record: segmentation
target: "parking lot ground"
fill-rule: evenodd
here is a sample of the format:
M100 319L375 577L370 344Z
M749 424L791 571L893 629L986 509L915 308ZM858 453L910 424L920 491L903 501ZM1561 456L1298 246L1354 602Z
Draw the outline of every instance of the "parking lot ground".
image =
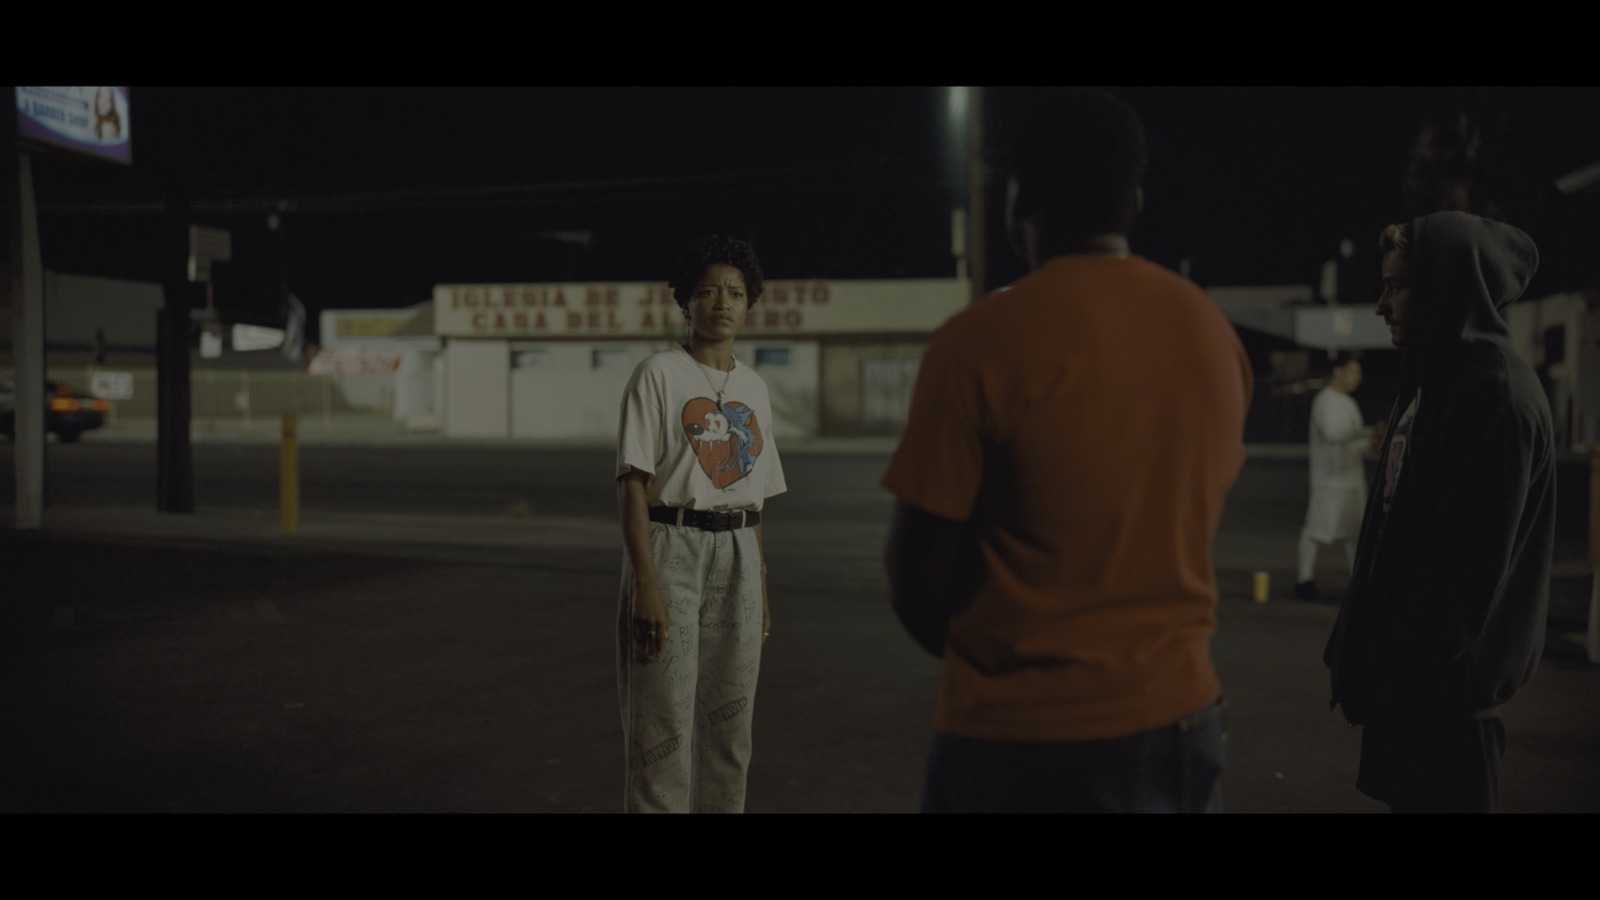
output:
M619 556L613 524L460 517L447 529L405 516L308 516L301 540L283 540L272 517L235 511L171 517L149 511L55 511L46 534L0 531L0 553L11 577L0 612L4 649L0 699L0 812L614 812L620 807L621 744L611 646ZM749 802L750 813L914 811L940 668L901 633L889 610L879 562L882 523L793 524L771 558L775 624L763 661ZM1281 588L1293 572L1282 542L1238 538L1217 549L1222 598L1214 654L1230 704L1230 739L1223 794L1228 812L1358 813L1384 810L1353 788L1359 734L1329 710L1321 652L1336 611L1330 604L1251 599L1252 572L1266 569ZM1577 639L1586 623L1589 579L1567 563L1554 583L1550 640L1538 676L1505 711L1509 736L1502 804L1506 812L1600 812L1600 667L1588 663ZM1337 563L1318 572L1330 593L1339 590Z

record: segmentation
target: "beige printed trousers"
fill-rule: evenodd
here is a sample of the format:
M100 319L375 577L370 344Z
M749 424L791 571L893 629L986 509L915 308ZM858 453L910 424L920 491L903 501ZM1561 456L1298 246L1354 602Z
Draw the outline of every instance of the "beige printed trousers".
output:
M624 551L617 634L620 706L626 757L624 812L743 812L745 799L746 774L752 747L751 724L760 659L762 614L760 552L753 528L716 532L651 522L650 543L660 588L669 612L668 639L659 658L652 662L641 658L631 632L635 592L633 566Z

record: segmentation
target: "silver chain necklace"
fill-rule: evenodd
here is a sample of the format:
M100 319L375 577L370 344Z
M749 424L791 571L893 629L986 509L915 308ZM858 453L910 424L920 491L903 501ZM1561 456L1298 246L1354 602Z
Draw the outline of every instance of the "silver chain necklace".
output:
M717 389L714 383L705 371L705 366L692 356L688 346L684 347L696 364L709 386L716 395L718 409L723 408L723 397L731 377L733 369L737 364L736 358L730 351L730 362L734 365L724 373L723 386L721 390Z

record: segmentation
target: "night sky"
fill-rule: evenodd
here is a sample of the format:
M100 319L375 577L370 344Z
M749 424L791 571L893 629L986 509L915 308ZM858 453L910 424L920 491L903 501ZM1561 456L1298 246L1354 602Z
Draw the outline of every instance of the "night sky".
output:
M943 88L137 88L133 90L134 165L125 168L60 156L38 157L35 168L46 267L60 271L159 281L159 201L169 191L186 190L197 205L196 221L233 231L235 261L217 274L218 302L225 316L269 322L281 314L277 271L314 315L322 308L401 307L429 299L435 283L583 280L664 280L676 248L697 232L723 229L753 239L770 278L946 277L953 274L948 215L963 193ZM1497 169L1530 198L1520 222L1540 243L1545 265L1530 294L1600 286L1598 195L1560 196L1549 182L1600 157L1600 88L1180 88L1110 88L1141 112L1152 146L1145 214L1130 236L1136 252L1176 269L1186 259L1201 285L1309 283L1346 236L1357 244L1357 289L1375 285L1377 232L1411 213L1403 181L1423 121L1450 121L1464 109L1488 123ZM997 158L987 185L990 287L1023 274L1004 242L1001 212L1005 168ZM984 125L994 150L1043 88L986 88ZM279 232L268 230L268 211L282 208Z

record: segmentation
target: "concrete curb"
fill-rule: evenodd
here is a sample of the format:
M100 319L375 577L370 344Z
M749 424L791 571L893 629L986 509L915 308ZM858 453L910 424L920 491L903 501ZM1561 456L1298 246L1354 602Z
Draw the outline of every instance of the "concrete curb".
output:
M452 438L437 432L407 432L399 423L385 421L342 422L327 428L316 418L301 420L297 437L301 445L368 447L400 446L407 447L517 447L586 450L614 448L611 438L550 439L518 438ZM793 437L780 440L783 451L803 454L892 455L899 442L899 435L883 436ZM239 422L216 428L202 424L190 429L193 444L277 444L281 439L279 422L265 419L247 426ZM106 427L85 433L81 440L88 443L153 444L158 439L154 422L110 423ZM1306 459L1310 450L1306 443L1246 444L1247 459ZM1555 455L1560 464L1585 463L1590 457L1586 450L1557 450Z
M597 450L615 447L612 439L453 438L434 432L411 432L395 429L337 427L328 431L313 422L301 424L296 438L302 446L397 447L521 447L541 449ZM781 450L786 453L846 455L892 455L899 442L899 436L864 436L860 437L797 437L781 440ZM199 428L191 430L191 443L198 445L255 445L280 443L281 435L276 425L265 427L213 429ZM154 427L117 426L86 433L81 440L91 444L155 444L157 437ZM1309 451L1305 444L1261 444L1245 446L1248 458L1279 459L1305 459Z
M396 447L475 447L592 450L615 448L613 439L450 438L441 434L370 428L357 429L335 428L327 431L314 423L302 423L296 436L301 446ZM872 436L868 437L847 437L791 438L780 442L784 453L890 455L898 444L898 437ZM274 424L271 428L191 429L191 442L196 445L272 445L281 442L280 430ZM86 433L81 440L89 444L155 444L157 436L154 428L120 426L106 428Z
M296 536L284 536L276 510L202 508L191 514L162 513L147 507L107 507L88 509L53 509L46 512L42 532L10 532L44 537L65 537L138 544L179 542L192 546L227 547L252 546L270 552L294 553L303 550L409 552L468 551L493 554L508 551L548 551L553 552L620 551L620 537L616 520L604 517L571 517L509 514L491 515L307 512L302 515ZM1218 570L1292 573L1297 565L1297 535L1221 534L1213 547L1213 566ZM1593 573L1587 559L1554 560L1550 577L1564 579L1587 578Z

